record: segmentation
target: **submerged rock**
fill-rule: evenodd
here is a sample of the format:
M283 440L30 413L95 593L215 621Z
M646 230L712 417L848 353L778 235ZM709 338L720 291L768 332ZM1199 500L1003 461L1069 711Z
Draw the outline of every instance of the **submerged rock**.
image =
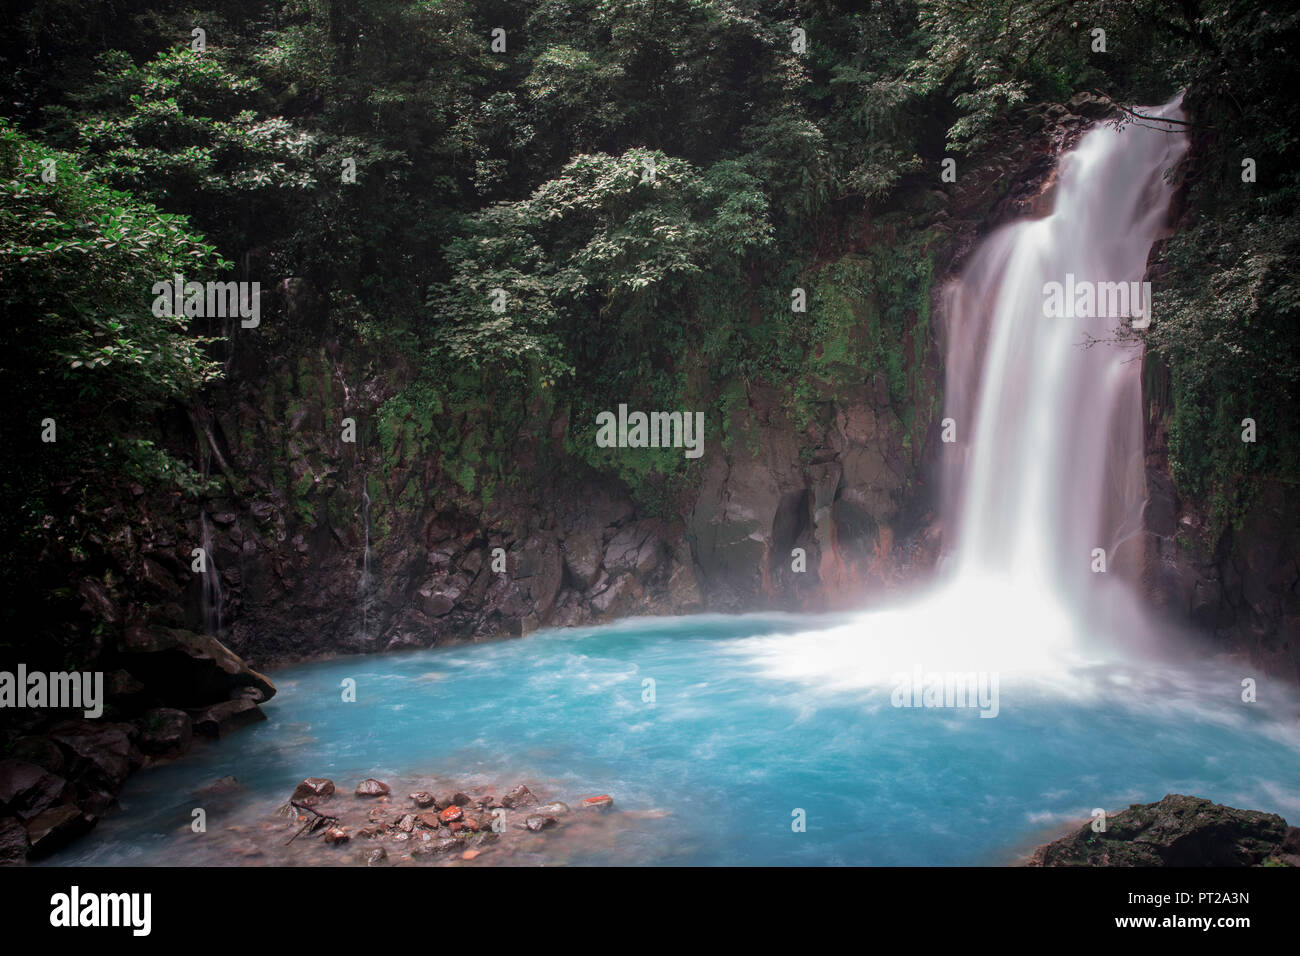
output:
M426 792L422 791L410 794L409 797L418 809L426 809L434 805L435 799L432 795Z
M1134 805L1107 818L1105 832L1094 832L1090 823L1068 836L1036 848L1029 862L1030 866L1229 867L1259 866L1267 862L1286 863L1289 827L1279 815L1220 806L1202 798L1171 794L1156 803Z
M613 797L604 794L583 799L581 806L585 809L607 810L613 807Z
M525 824L526 828L532 832L539 832L557 825L557 820L553 817L540 814L535 814L527 817Z

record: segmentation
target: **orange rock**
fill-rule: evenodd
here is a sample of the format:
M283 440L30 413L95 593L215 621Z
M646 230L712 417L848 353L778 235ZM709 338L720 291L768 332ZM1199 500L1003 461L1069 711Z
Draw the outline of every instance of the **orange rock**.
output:
M452 805L447 807L439 813L439 818L443 823L448 824L459 821L463 818L463 810L458 806Z
M597 796L586 798L582 801L582 807L588 809L600 809L602 810L611 808L613 804L613 798L605 793Z

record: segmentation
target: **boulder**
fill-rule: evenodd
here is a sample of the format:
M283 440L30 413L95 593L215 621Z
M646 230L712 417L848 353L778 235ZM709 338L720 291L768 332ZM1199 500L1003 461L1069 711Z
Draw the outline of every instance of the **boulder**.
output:
M29 856L40 856L52 852L87 830L90 824L76 805L64 804L46 810L27 821L27 838L31 846Z
M1289 827L1279 815L1220 806L1202 798L1172 794L1153 804L1136 804L1107 818L1106 831L1094 833L1089 823L1075 833L1037 848L1030 859L1030 866L1229 867L1257 866L1283 855Z
M387 784L373 778L367 778L356 786L355 795L363 797L380 797L390 795L391 789Z
M26 828L20 820L14 817L1 817L0 822L0 866L21 864L26 858L29 846Z
M145 713L139 720L140 732L138 744L142 752L151 756L169 758L178 756L188 750L192 741L193 727L191 717L183 711L170 708L156 708Z
M327 778L305 778L294 790L291 799L306 806L314 806L326 800L335 793L336 788L334 782Z
M97 721L81 719L60 722L50 729L49 736L65 749L65 755L69 756L65 775L80 785L117 794L131 769L131 742L127 730L128 725L108 724Z
M501 805L507 809L514 809L536 805L538 800L527 787L521 784L512 790L502 798Z
M219 738L254 723L266 720L266 716L253 700L244 698L225 701L199 710L190 712L195 732L208 737Z
M188 709L242 695L251 695L261 701L269 700L277 692L271 681L252 669L214 637L174 628L134 626L125 630L118 649L126 657L131 674L153 690L166 704Z
M33 735L17 738L9 748L9 757L35 764L54 774L62 774L65 762L62 750L50 737L41 735Z
M72 801L73 795L72 789L67 780L35 764L13 759L0 761L0 813L12 814L25 821L51 807Z

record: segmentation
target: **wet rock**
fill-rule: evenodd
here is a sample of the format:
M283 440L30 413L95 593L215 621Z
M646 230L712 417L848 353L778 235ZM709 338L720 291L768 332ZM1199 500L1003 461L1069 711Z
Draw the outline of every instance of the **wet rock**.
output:
M256 702L250 699L229 700L190 712L195 732L207 737L220 738L254 723L266 720L266 716L259 708Z
M305 778L294 790L291 799L306 806L313 806L326 800L335 793L336 789L333 781L327 778L313 778Z
M415 815L411 814L405 814L398 823L398 828L403 832L410 833L415 829L416 821Z
M373 778L367 778L357 785L355 792L357 796L366 797L377 797L386 796L391 793L391 788L386 784Z
M525 827L531 832L539 832L557 825L557 820L553 817L540 814L534 814L527 817L525 823Z
M20 864L26 859L29 846L26 828L21 821L14 817L2 817L0 821L0 866Z
M416 815L415 820L418 825L435 830L441 828L442 822L438 813L423 813Z
M139 720L140 731L139 746L142 752L151 756L169 758L178 756L188 750L192 741L193 729L191 718L185 712L170 708L156 708L145 713Z
M1288 833L1286 822L1278 815L1221 806L1201 798L1171 794L1156 803L1132 806L1108 818L1106 832L1094 833L1089 823L1074 834L1036 848L1030 862L1030 866L1112 866L1237 867L1262 865L1265 861L1282 856Z
M347 832L345 827L339 826L333 826L326 829L324 835L324 841L328 844L338 844L350 841L350 836Z
M457 791L452 797L452 804L463 807L470 805L472 802L471 798L463 792Z
M538 801L534 794L524 785L519 785L508 793L501 801L502 806L507 809L516 809L536 805Z
M66 776L85 787L103 790L114 795L119 792L131 768L130 760L131 742L124 725L106 724L89 720L72 720L56 724L50 731L49 736L64 748L71 758L68 762Z
M368 866L377 866L382 865L387 862L388 857L387 851L382 847L378 847L371 850L365 856L365 864Z
M608 795L599 795L583 799L581 806L584 809L607 810L613 807L613 798Z
M421 791L409 795L409 799L415 804L417 808L424 809L434 806L435 799L431 794Z
M463 818L463 811L461 807L453 804L442 810L438 815L440 821L445 824L448 824L459 821Z
M66 779L50 772L37 765L18 760L10 759L0 762L0 813L7 813L27 820L56 805L71 802L73 796L72 788Z
M447 853L456 849L461 845L459 840L451 837L437 839L427 842L423 842L411 850L413 856L422 856Z
M27 821L27 838L31 846L29 856L40 856L58 849L89 828L89 824L78 807L70 804L65 804L41 812Z
M558 817L569 814L571 811L568 805L560 801L556 801L538 807L537 812L544 815Z

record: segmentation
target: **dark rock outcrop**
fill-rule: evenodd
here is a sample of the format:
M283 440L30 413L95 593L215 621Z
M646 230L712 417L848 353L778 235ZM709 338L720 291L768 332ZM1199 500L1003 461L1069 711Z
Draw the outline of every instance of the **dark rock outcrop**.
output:
M1094 832L1090 823L1085 825L1074 834L1036 848L1029 862L1030 866L1211 867L1236 867L1300 863L1300 858L1292 856L1299 831L1277 815L1222 806L1200 798L1172 794L1153 804L1136 804L1107 818L1105 832Z

